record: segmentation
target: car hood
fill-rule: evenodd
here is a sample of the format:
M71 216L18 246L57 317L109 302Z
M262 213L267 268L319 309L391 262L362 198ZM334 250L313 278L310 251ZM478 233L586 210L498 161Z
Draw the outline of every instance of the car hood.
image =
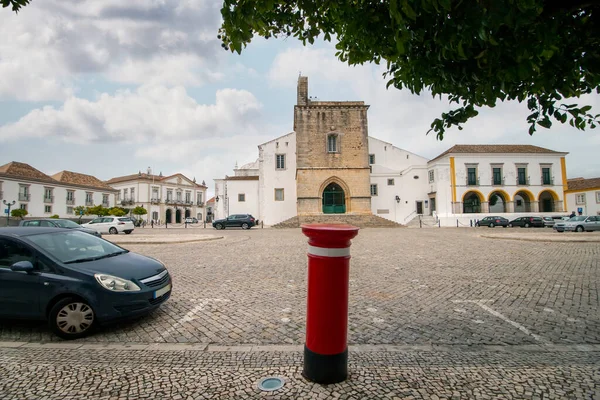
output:
M225 222L228 220L226 219L217 219L219 220L214 220L213 223Z
M71 229L80 231L91 234L96 235L97 235L97 232L94 230L89 228L83 227L79 226L81 227L73 228L69 228Z
M158 274L166 269L162 263L154 259L133 252L130 252L99 260L72 264L68 264L69 267L74 268L80 271L86 271L92 273L102 273L111 275L130 280L135 279L139 280L145 278Z

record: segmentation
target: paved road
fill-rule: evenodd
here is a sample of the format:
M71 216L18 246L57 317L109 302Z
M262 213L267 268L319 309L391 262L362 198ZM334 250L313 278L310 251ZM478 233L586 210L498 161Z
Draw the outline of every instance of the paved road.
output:
M345 398L365 398L367 388L373 387L373 398L403 397L430 398L433 392L441 398L487 398L592 398L599 396L600 354L594 346L600 343L599 281L600 243L556 243L479 237L488 229L362 229L352 246L349 318L349 341L352 345L443 346L448 350L354 352L353 380L320 394ZM152 316L108 327L77 344L111 343L206 344L213 346L264 345L303 345L306 297L306 239L298 229L285 230L255 229L218 231L225 239L205 242L159 245L125 245L129 249L161 259L168 267L174 279L174 292L170 300ZM283 398L319 398L319 391L299 378L302 352L244 351L108 350L63 349L60 357L52 358L53 350L0 348L0 393L18 397L19 390L32 390L30 398L49 398L33 384L63 379L61 385L87 391L95 385L77 386L89 376L106 375L99 381L112 383L113 392L132 399L132 379L142 386L139 393L149 393L147 385L158 370L165 374L158 385L165 390L165 381L176 383L183 396L206 391L208 398L242 398L255 395L252 382L267 373L280 373L295 382ZM0 320L0 341L37 342L57 342L43 324ZM215 231L198 229L144 230L144 234L182 236ZM535 239L536 230L494 230L494 234ZM463 346L486 349L493 346L522 351L465 353ZM249 393L222 392L237 376L244 384L238 389ZM139 367L140 373L116 386L117 376ZM91 353L89 364L73 364L68 360L85 358ZM194 376L210 388L200 390ZM173 379L181 367L181 382ZM53 390L43 383L42 390ZM79 373L83 379L72 380ZM456 393L447 392L454 386Z

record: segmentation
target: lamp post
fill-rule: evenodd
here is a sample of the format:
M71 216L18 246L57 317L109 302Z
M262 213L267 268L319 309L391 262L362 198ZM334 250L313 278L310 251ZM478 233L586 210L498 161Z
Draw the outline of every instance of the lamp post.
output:
M16 204L16 201L8 202L5 200L3 200L3 204L7 206L6 213L6 225L8 228L9 224L10 210L12 206Z

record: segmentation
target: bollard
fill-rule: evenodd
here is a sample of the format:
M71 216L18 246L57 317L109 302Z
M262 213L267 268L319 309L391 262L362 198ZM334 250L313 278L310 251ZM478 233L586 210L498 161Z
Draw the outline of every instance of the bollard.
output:
M459 227L459 222L457 218L457 227Z
M308 238L308 283L307 306L306 339L304 350L304 363L303 376L313 382L324 384L338 383L346 380L348 373L347 365L348 359L347 337L349 272L351 239L357 235L359 228L349 225L325 224L301 225L302 231Z

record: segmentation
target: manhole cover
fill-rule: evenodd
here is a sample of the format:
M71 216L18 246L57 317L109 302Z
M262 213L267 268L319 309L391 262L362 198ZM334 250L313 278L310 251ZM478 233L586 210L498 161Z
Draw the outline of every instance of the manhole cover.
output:
M284 379L277 377L268 377L261 379L261 380L258 385L259 389L263 391L274 391L279 389L283 387L284 383Z

